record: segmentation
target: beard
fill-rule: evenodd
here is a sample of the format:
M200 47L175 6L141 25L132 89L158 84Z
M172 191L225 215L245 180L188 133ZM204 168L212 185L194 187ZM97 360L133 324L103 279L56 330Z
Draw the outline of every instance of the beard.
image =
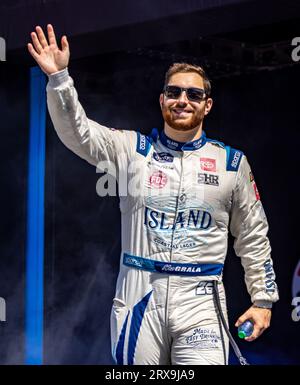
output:
M188 118L184 118L176 117L174 112L164 104L162 106L162 114L165 121L170 127L176 130L181 131L187 131L192 130L201 125L202 122L204 118L204 110L202 111L193 111Z

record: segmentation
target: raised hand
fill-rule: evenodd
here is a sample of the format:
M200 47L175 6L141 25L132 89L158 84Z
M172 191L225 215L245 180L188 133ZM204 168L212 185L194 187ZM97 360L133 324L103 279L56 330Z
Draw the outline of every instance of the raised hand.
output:
M43 31L41 27L39 26L36 27L36 32L31 32L32 43L34 44L28 43L27 47L30 53L40 67L42 71L49 75L55 72L62 70L68 66L70 54L68 41L66 36L61 37L61 42L62 50L58 47L55 35L54 30L51 24L47 25L48 38L48 42Z

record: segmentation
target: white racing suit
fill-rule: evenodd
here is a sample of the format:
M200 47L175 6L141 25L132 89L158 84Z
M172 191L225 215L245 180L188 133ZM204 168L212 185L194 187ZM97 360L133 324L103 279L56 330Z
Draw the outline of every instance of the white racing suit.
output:
M200 139L189 143L179 143L168 138L165 134L154 129L149 137L133 131L109 129L87 118L81 105L71 77L66 69L49 76L49 82L47 86L48 109L58 136L69 149L93 165L103 162L98 167L115 176L118 182L122 220L122 249L119 272L111 316L112 354L117 364L223 364L228 362L228 339L221 326L214 298L212 281L217 280L223 312L226 318L226 304L224 288L222 282L222 271L227 251L228 228L235 238L234 247L244 267L246 286L254 304L277 302L278 295L270 252L271 248L267 237L268 225L251 170L244 154L220 142L208 139L204 132Z

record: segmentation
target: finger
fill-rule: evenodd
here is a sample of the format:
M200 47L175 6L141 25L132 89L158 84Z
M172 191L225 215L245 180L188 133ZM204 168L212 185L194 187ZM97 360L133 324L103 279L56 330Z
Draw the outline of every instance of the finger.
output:
M68 51L69 49L69 45L67 39L68 38L64 35L61 40L62 50L64 51Z
M240 316L238 320L236 321L235 326L237 327L244 323L248 318L249 317L245 314L241 315L243 316Z
M247 342L251 342L258 338L260 334L259 333L255 333L253 332L249 337L245 337L245 339Z
M35 60L38 60L39 56L39 55L36 51L31 43L29 43L27 44L28 50L32 56Z
M249 342L253 341L259 337L263 332L265 329L266 328L262 327L255 326L253 332L250 336L245 338L245 340Z
M50 24L47 25L48 39L50 44L53 44L57 46L57 43L55 33L52 25Z
M255 340L259 337L259 335L253 334L250 336L245 338L245 339L247 342L251 342Z
M41 53L42 49L43 49L40 43L36 33L32 31L31 36L34 47L37 52L37 53Z
M44 48L48 46L48 43L43 31L41 27L39 26L37 26L36 29L39 40L42 47Z

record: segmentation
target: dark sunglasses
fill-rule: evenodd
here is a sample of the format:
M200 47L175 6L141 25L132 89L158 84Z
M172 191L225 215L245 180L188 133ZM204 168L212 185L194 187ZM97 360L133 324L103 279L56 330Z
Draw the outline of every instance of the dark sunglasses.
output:
M204 89L196 88L195 87L185 88L173 85L166 85L164 88L164 94L165 94L167 98L176 99L178 99L183 91L186 91L187 98L191 101L196 102L200 102L205 99L207 95L206 94Z

